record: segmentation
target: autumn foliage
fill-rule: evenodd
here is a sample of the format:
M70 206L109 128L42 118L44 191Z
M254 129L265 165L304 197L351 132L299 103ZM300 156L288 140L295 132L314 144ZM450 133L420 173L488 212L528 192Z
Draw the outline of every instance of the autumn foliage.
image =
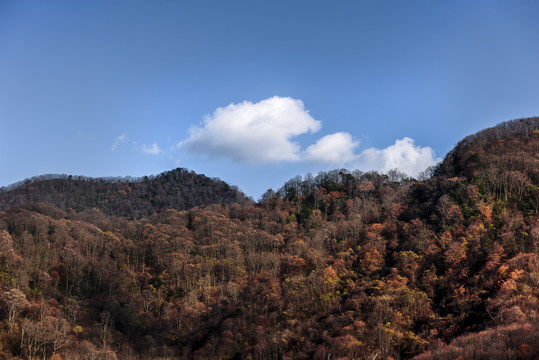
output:
M418 181L393 172L392 176L341 169L292 179L277 191L269 190L258 203L243 201L239 204L207 204L184 210L165 208L153 211L132 209L137 216L116 215L111 206L106 213L91 207L74 210L45 204L14 206L0 212L0 359L413 359L536 359L539 355L539 259L538 255L539 235L539 120L525 119L499 125L464 140L450 153L431 178Z

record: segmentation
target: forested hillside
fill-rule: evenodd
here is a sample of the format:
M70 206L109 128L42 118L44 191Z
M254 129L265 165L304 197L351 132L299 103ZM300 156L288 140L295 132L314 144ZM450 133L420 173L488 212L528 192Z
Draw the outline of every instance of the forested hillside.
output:
M462 140L428 179L417 181L395 171L387 175L341 169L292 179L276 191L268 191L259 203L215 204L182 211L168 209L126 215L131 218L108 215L101 207L80 209L64 203L16 206L0 211L0 289L2 305L0 316L0 359L19 359L412 359L535 359L539 357L539 118L510 121Z
M71 208L77 211L96 209L107 215L113 215L134 218L150 215L165 209L187 210L196 206L217 203L241 203L249 201L237 188L217 179L212 179L185 169L180 168L151 177L135 178L92 178L64 175L48 175L32 178L6 188L0 188L0 209L4 209L12 206L33 203L44 203L54 205L65 210Z

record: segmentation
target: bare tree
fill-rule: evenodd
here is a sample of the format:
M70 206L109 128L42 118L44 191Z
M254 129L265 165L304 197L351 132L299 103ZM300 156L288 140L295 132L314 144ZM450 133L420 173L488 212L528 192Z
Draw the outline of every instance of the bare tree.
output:
M108 338L110 334L112 322L112 315L110 311L106 310L104 310L101 314L101 320L100 324L101 328L101 335L102 345L103 349L105 349L107 345Z
M28 304L26 297L22 291L16 288L14 288L4 293L2 298L7 307L8 317L8 328L10 333L14 326L16 319L24 307L24 306Z

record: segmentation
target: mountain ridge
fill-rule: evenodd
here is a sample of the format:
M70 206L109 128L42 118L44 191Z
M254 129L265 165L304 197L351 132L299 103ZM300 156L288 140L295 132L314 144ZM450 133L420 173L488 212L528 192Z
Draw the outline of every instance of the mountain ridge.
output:
M0 189L0 209L5 209L13 206L31 203L44 203L54 205L65 210L72 208L77 211L95 208L102 210L106 214L121 216L136 217L147 216L167 208L173 208L177 210L185 210L197 206L215 203L230 203L251 201L236 187L228 184L220 179L207 177L182 168L177 168L157 175L138 177L103 177L95 178L83 176L63 175L50 174L33 177Z
M539 357L539 186L535 164L539 139L534 122L525 122L530 131L500 138L479 136L453 151L428 180L416 181L396 172L382 174L341 169L288 180L279 191L268 191L258 203L211 204L182 211L170 209L137 218L108 215L98 210L65 211L52 206L24 205L0 211L0 348L3 359L33 358L82 360L91 359L161 360L192 359L383 359L514 359L531 360Z

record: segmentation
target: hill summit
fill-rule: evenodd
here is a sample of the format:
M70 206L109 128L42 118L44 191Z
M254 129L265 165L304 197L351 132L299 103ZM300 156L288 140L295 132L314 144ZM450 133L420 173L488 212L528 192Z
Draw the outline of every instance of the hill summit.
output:
M174 186L187 175L203 185L213 181L179 170L130 183L114 180L55 179L30 181L14 189L24 200L31 194L48 195L68 211L50 206L13 206L0 211L0 346L3 359L124 359L128 360L225 359L417 359L515 359L530 360L539 358L539 186L537 174L539 136L537 118L507 122L462 140L428 178L414 180L397 171L386 174L339 169L291 179L279 190L266 192L260 202L218 203L181 210L160 211L171 203L155 201L170 192L180 197ZM111 206L133 194L139 216L118 217L123 209ZM67 191L75 191L82 210L75 210ZM86 210L93 200L110 213ZM88 195L76 186L92 190Z
M0 188L0 209L5 209L13 206L32 203L43 203L53 205L65 210L71 208L77 211L92 209L97 209L108 215L136 218L147 216L165 209L185 210L198 206L216 203L224 204L235 203L242 203L250 201L240 190L219 179L213 179L182 168L178 168L155 176L147 176L139 178L95 178L67 175L45 175L32 178L4 188Z

